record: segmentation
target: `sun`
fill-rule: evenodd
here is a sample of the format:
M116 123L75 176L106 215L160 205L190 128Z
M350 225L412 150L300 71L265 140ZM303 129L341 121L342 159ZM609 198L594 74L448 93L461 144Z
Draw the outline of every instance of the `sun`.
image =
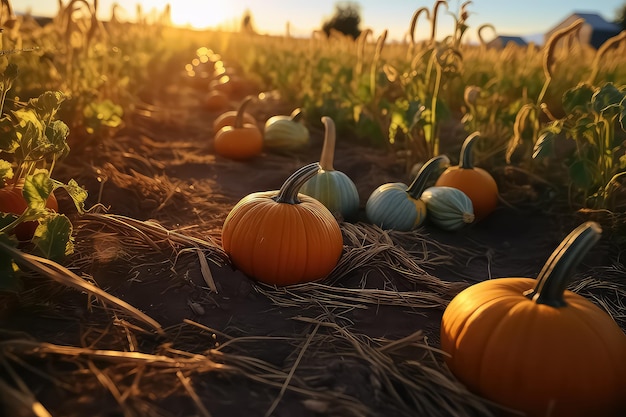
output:
M233 11L226 0L211 1L203 0L176 0L171 2L171 19L173 24L177 26L190 26L196 29L214 28L224 23L233 17Z

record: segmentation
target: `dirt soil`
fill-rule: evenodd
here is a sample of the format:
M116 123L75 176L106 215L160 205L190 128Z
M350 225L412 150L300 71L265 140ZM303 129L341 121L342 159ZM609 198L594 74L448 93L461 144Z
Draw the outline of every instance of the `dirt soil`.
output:
M439 322L449 300L467 285L492 278L515 276L535 277L560 240L585 219L558 203L546 204L541 183L518 189L504 171L495 175L503 191L503 202L490 217L459 232L445 232L427 223L414 232L384 232L368 224L362 211L369 194L381 183L412 180L385 150L371 148L339 135L334 166L352 178L360 192L362 207L360 221L342 224L345 247L341 263L328 279L315 284L275 289L258 283L234 269L219 246L221 225L232 206L248 193L276 189L299 166L318 160L323 137L323 125L311 126L312 141L308 149L284 154L267 151L249 162L234 162L213 154L211 123L218 113L202 108L203 92L181 84L139 110L115 137L73 146L74 151L56 173L63 181L73 177L90 192L88 207L101 203L103 208L83 217L74 215L76 252L65 263L69 270L144 312L163 327L162 334L128 314L34 272L29 272L18 295L6 295L0 313L0 373L6 417L41 415L27 409L35 397L53 416L411 416L483 416L498 412L498 408L468 393L448 372L439 351ZM585 259L571 287L611 308L623 303L625 270L619 259L621 247L606 235ZM280 101L250 106L260 123L273 114L290 114ZM453 128L447 137L447 152L456 156L465 133ZM60 195L61 206L72 214L71 204ZM624 310L615 319L626 329Z

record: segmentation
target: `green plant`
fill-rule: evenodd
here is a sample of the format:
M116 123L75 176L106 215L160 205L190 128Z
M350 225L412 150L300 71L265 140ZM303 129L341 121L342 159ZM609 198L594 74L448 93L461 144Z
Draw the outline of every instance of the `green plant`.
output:
M570 185L574 192L575 204L586 208L599 209L619 210L626 207L626 201L617 200L618 191L624 188L620 179L626 175L626 147L624 143L626 128L626 86L617 86L612 83L606 83L598 88L586 83L582 83L566 92L563 97L564 117L553 121L540 130L538 139L534 148L533 159L538 160L553 156L555 144L561 135L574 142L571 152L566 154L563 161L570 179Z
M65 123L55 117L64 98L61 93L51 91L20 105L17 109L6 111L0 119L0 150L9 160L0 159L0 205L1 218L0 223L0 234L5 243L10 242L15 234L22 240L32 244L41 255L49 259L58 260L73 251L72 225L68 217L58 212L54 191L61 188L66 190L80 213L84 212L84 203L88 193L73 180L65 184L51 177L54 167L70 151L66 141L70 130ZM0 84L5 92L17 76L17 67L13 64L8 64L0 78ZM14 286L14 281L3 281L1 285L8 287ZM10 259L4 259L0 262L5 266L11 264Z

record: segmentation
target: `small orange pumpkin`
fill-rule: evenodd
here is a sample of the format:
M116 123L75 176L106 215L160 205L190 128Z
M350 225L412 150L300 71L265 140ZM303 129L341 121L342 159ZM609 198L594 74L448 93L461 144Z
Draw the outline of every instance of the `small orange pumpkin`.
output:
M210 111L214 112L219 111L223 111L230 107L230 100L228 96L224 93L220 91L212 91L208 93L205 102L205 107Z
M312 163L301 168L292 174L284 183L279 191L257 192L244 197L230 211L223 225L222 232L222 245L235 267L250 277L265 283L279 285L286 285L319 280L328 275L337 264L343 249L343 238L338 223L328 209L314 198L298 193L301 185L319 171L319 163Z
M235 123L238 111L236 110L230 110L221 114L214 120L213 125L213 131L215 135L222 127L229 126L233 126ZM251 124L256 125L257 121L253 115L248 112L243 112L243 123Z
M521 411L528 417L606 417L626 415L626 335L607 313L579 294L566 290L572 271L600 237L601 229L597 223L587 221L570 233L548 259L537 279L523 278L503 278L487 280L466 288L451 301L444 312L441 324L441 349L449 355L445 359L453 374L472 391L490 400L510 408Z
M249 96L240 103L233 126L224 126L215 134L214 145L215 152L220 155L235 160L246 160L258 155L262 152L263 144L263 136L261 131L256 124L244 123L245 108L253 97Z
M472 202L476 221L482 220L494 211L498 203L498 188L496 182L489 172L479 167L474 167L472 157L472 146L479 137L479 132L474 132L465 139L461 149L459 165L448 167L440 176L436 181L435 186L447 186L456 188L462 191L469 197Z

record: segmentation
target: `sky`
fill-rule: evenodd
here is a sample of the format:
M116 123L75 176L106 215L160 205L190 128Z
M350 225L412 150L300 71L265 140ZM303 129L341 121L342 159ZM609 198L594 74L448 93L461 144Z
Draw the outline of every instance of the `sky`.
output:
M236 29L245 11L249 11L255 28L259 33L280 35L287 33L287 22L289 22L289 33L293 36L309 36L334 14L337 0L315 0L311 1L285 0L170 0L172 7L172 20L178 24L190 24L199 28L219 25L227 29ZM495 27L496 32L483 32L484 38L497 35L516 35L528 37L546 32L575 11L584 12L596 12L611 22L616 18L618 9L625 4L626 0L525 0L521 1L503 0L473 0L468 7L469 12L467 40L475 40L477 27L488 23ZM371 28L376 38L386 29L388 33L387 40L402 40L408 30L413 13L422 6L431 9L436 1L382 0L356 0L361 12L361 29ZM137 3L141 3L144 12L163 9L169 0L99 0L99 17L103 19L110 17L112 3L119 4L130 21L134 18ZM58 0L12 0L16 13L29 11L34 15L55 15L58 10ZM438 33L445 36L452 33L454 22L451 16L442 13L438 19ZM418 22L417 38L426 38L431 26L422 16ZM456 13L463 1L448 0L450 11Z

